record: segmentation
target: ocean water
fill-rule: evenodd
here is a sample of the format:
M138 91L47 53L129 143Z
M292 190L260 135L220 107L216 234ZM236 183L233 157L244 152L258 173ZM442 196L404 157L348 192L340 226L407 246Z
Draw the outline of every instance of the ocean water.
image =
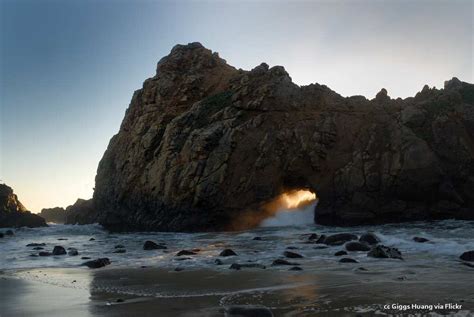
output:
M459 221L451 220L353 227L327 227L314 224L312 211L314 206L309 206L299 211L282 210L272 218L265 220L259 228L237 232L201 233L159 233L141 232L116 234L107 232L98 224L80 226L52 224L45 228L26 228L16 229L14 236L0 239L0 270L11 270L54 267L59 268L77 267L85 261L80 257L88 257L92 258L109 257L114 267L142 267L173 268L180 267L219 270L228 270L229 265L234 262L243 263L251 262L270 266L273 260L282 257L282 253L289 247L305 257L297 260L307 269L324 270L336 270L340 267L339 258L334 256L335 251L343 250L344 246L327 246L308 243L308 235L314 233L327 235L345 232L360 235L367 232L372 232L379 236L384 245L398 248L402 253L405 261L397 266L420 266L427 270L460 265L459 257L463 252L474 249L474 221ZM35 256L39 251L25 245L30 243L45 243L44 251L51 251L57 245L78 250L79 256L64 255L43 257ZM386 260L367 257L367 252L349 252L348 256L357 260L363 266L391 266L395 260ZM143 243L148 240L166 244L167 250L143 250ZM219 257L225 264L217 266L214 262L222 250L229 247L237 253L237 257ZM176 257L176 252L182 250L199 249L197 255ZM118 244L125 246L126 253L113 253ZM416 236L427 238L430 242L420 243L412 240ZM258 236L262 240L252 240Z
M314 204L298 210L281 210L261 223L259 228L237 232L201 233L160 233L140 232L116 234L107 232L99 225L65 225L51 224L47 228L15 229L15 236L0 238L0 289L0 314L15 316L20 315L64 316L66 311L69 316L135 316L138 312L167 316L223 316L223 308L235 305L262 305L271 309L275 316L366 316L408 315L419 316L470 316L474 313L473 268L463 264L459 257L463 252L474 249L474 221L456 221L452 220L354 227L350 228L320 226L313 223ZM341 263L335 253L345 246L327 246L308 241L311 233L330 235L343 232L360 235L367 232L374 232L384 245L399 248L405 260L371 258L364 252L351 252L346 256L355 259L359 263ZM44 251L52 251L55 245L78 249L79 256L35 256L39 251L25 245L31 243L45 243ZM283 254L288 248L304 257L286 260L298 263L303 271L289 271L289 266L271 266L275 259L284 258ZM92 270L80 265L86 261L80 257L100 258L106 256L112 263L104 269ZM452 303L462 305L462 309L403 309L413 304ZM143 250L143 243L148 240L166 244L167 250ZM266 268L247 268L237 271L230 269L231 263L248 264L260 264ZM227 248L234 250L238 256L220 257L218 253ZM194 256L175 256L182 249L197 251ZM419 243L412 240L415 236L427 238L429 242ZM127 253L114 253L116 245L122 245ZM116 303L117 298L121 298L125 303ZM216 265L216 259L222 261L223 265ZM7 291L19 286L18 291ZM71 300L75 311L71 312Z

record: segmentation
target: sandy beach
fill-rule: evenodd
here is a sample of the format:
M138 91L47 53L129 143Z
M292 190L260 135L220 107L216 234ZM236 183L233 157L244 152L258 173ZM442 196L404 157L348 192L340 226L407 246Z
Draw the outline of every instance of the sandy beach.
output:
M151 268L141 268L125 269L109 268L94 270L82 269L42 269L3 272L0 278L0 298L1 316L155 316L225 316L226 309L238 305L257 305L269 308L275 316L371 316L387 314L406 314L411 313L468 316L474 311L474 294L471 281L466 278L469 268L448 269L441 274L426 274L422 276L408 270L390 272L373 269L365 271L356 265L350 268L341 266L340 272L302 271L297 272L254 269L235 271L189 270L180 272ZM447 304L460 305L452 310ZM442 304L444 309L436 308L436 304ZM416 309L409 309L410 305L418 305Z

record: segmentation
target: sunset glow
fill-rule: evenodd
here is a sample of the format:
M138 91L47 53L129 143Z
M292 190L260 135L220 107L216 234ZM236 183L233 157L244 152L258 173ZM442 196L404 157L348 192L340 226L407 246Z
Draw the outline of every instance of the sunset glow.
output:
M299 207L299 206L310 202L316 200L316 194L308 190L295 190L297 191L293 191L282 194L281 199L284 208L290 209Z

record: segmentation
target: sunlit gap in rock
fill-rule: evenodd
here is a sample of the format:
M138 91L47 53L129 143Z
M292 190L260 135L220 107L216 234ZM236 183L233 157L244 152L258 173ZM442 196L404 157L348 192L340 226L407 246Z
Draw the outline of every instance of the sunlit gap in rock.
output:
M261 221L260 226L264 227L277 226L300 225L314 223L314 212L318 200L316 194L306 189L304 190L294 190L286 192L277 197L265 207L269 216Z

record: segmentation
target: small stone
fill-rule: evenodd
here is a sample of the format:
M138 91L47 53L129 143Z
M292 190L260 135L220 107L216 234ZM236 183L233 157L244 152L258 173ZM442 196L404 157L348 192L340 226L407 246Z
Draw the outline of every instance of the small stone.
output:
M272 266L278 266L285 265L296 266L300 265L299 263L291 262L288 261L283 259L277 259L273 261Z
M263 264L251 263L247 263L241 264L237 263L233 263L229 268L229 269L240 270L243 268L253 268L266 269L266 266L262 265Z
M67 254L66 249L65 251L64 247L60 246L55 246L52 252L53 255L63 255Z
M338 261L341 263L358 263L358 261L354 259L350 258L343 258Z
M156 242L150 241L149 240L145 242L143 246L143 250L150 250L163 249L167 249L167 247L163 245L155 243Z
M53 254L50 252L44 251L40 251L42 252L39 252L39 256L50 256Z
M11 230L7 230L5 233L5 235L9 236L13 236L14 234L15 233Z
M78 250L74 248L72 248L68 251L68 255L71 256L75 256L79 255Z
M117 303L121 303L125 301L126 300L120 298L116 300Z
M413 239L415 242L422 243L428 242L429 240L425 238L421 237L414 237Z
M44 246L47 244L43 243L30 243L25 246L30 247L35 247Z
M126 250L124 249L118 249L116 250L111 253L121 254L126 253Z
M321 235L316 242L318 244L323 244L325 243L326 235Z
M262 237L257 236L255 237L251 240L260 241L262 240Z
M126 247L120 244L119 245L115 245L114 248L117 249L122 249Z
M231 249L226 249L224 250L218 255L223 257L232 256L237 256L237 254Z
M86 256L80 258L84 260L91 259L90 257L84 257Z
M174 271L179 272L184 270L184 268L180 267L176 267L174 270Z
M290 258L303 258L303 256L297 253L289 251L285 251L283 254L285 257Z
M311 241L318 239L318 235L314 233L313 233L309 235L308 240Z
M271 310L265 307L261 306L253 306L247 305L243 306L239 305L240 306L234 306L226 307L225 310L225 317L272 317L274 316Z
M300 271L304 270L300 267L298 266L294 266L289 269L291 271Z
M217 259L213 262L217 265L223 265L224 264L222 260L218 259Z
M35 247L31 249L35 250L42 250L45 248L41 247Z
M333 255L336 256L341 256L349 254L345 251L342 250L337 252Z
M183 250L179 251L176 255L176 256L191 255L195 255L197 254L193 251L187 250Z
M94 239L93 237L88 240L90 241L95 241L95 237Z

